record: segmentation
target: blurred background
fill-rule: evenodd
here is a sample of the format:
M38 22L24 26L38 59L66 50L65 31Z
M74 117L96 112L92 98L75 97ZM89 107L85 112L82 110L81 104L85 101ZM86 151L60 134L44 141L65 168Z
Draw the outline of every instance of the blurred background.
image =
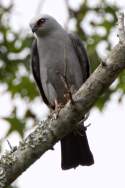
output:
M76 0L37 0L33 1L29 0L0 0L0 152L1 154L10 149L7 141L8 139L12 146L16 146L22 138L27 136L32 130L36 122L45 118L49 111L48 109L42 101L33 79L30 63L30 50L33 38L29 25L30 19L40 13L44 13L49 14L56 18L59 23L69 32L73 32L77 33L86 46L91 65L91 72L94 71L101 61L105 61L108 54L118 41L117 34L117 12L125 10L125 4L124 0ZM99 188L111 187L116 188L120 187L121 188L125 187L124 172L125 174L125 151L124 147L125 139L125 127L124 123L125 109L125 71L123 71L115 81L98 100L92 110L89 118L86 123L86 125L90 123L92 125L88 128L87 133L91 149L95 159L95 164L90 167L79 167L75 170L62 171L60 167L60 143L56 144L54 151L49 151L43 156L24 173L8 188L45 187L58 187L62 188L66 187L79 188L83 187L88 188L94 187Z

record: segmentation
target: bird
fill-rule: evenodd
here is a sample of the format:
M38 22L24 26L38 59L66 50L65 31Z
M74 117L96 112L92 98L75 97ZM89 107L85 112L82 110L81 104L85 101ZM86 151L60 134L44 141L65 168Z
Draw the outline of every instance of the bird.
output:
M49 15L39 15L32 19L30 23L30 27L35 37L32 44L31 51L31 62L32 72L43 101L49 108L54 110L58 109L62 105L64 106L74 93L79 89L82 84L86 81L90 74L90 68L88 56L85 48L82 42L79 37L75 34L69 33L57 22L55 18ZM78 129L72 131L61 139L61 166L62 170L74 169L80 165L85 166L89 166L93 164L94 160L93 155L90 149L86 133L86 130L83 123L79 123Z

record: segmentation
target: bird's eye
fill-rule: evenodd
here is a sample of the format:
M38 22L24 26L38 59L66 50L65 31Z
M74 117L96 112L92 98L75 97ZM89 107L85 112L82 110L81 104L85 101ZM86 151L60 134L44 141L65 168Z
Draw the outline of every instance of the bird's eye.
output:
M39 19L37 22L38 27L39 26L44 23L45 23L46 19L44 18Z

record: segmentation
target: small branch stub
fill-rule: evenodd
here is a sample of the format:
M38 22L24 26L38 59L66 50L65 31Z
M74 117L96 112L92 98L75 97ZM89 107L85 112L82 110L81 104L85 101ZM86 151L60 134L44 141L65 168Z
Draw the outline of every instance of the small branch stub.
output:
M119 41L121 44L125 44L125 34L124 21L124 13L120 12L118 15L118 33Z

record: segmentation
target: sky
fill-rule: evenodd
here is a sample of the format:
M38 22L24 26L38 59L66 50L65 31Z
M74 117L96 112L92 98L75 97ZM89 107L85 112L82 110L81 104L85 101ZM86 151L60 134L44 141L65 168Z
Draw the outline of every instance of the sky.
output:
M93 124L88 128L87 132L89 143L95 159L95 164L90 167L79 167L74 170L62 171L60 167L60 143L56 144L54 151L48 151L37 161L18 178L16 182L17 182L20 188L26 188L43 187L50 188L48 187L61 188L68 187L77 188L93 188L91 187L99 188L109 188L111 187L116 188L120 187L121 188L125 188L125 180L124 176L125 172L125 151L124 147L125 139L125 128L124 124L125 108L125 100L120 104L117 103L118 93L112 97L110 104L106 105L105 109L103 113L98 111L97 109L93 109L88 120L86 124ZM40 0L14 0L15 7L13 11L12 24L15 30L24 29L31 34L29 27L29 22L39 11ZM63 27L66 22L68 16L67 12L66 7L63 0L46 0L42 8L41 12L49 14L53 16L60 22ZM11 140L12 146L19 139L17 135L13 134ZM79 0L75 1L71 1L72 6L77 7L81 1ZM5 130L7 125L4 127L0 127L0 136ZM1 100L0 102L4 107L4 101ZM9 0L3 0L6 5ZM124 1L120 1L125 6Z

